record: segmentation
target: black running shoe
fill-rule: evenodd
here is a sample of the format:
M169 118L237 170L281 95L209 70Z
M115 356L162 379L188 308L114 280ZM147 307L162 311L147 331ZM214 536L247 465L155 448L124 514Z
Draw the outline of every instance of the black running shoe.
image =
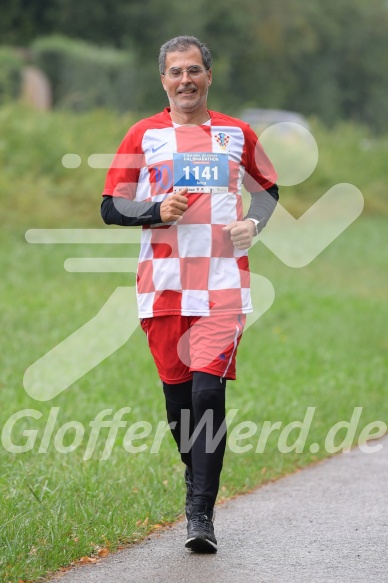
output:
M192 512L188 521L187 528L188 535L185 547L195 552L202 553L217 553L217 541L214 534L213 519L214 515L212 511L206 514L197 512Z
M194 487L192 471L187 465L184 476L186 485L186 500L185 507L186 519L189 520L192 508L193 496L193 487Z

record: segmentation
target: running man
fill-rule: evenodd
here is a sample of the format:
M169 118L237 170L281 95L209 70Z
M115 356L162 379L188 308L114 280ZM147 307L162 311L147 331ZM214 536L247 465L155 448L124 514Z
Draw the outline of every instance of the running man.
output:
M275 207L278 197L275 173L255 134L247 123L207 108L208 91L212 81L211 55L207 47L194 37L180 36L166 42L160 49L159 61L160 77L170 105L161 112L137 123L126 133L107 175L101 211L105 223L126 226L143 226L137 277L137 294L139 317L163 386L168 421L185 467L187 534L186 547L195 552L217 552L217 542L214 532L214 511L226 444L225 403L226 381L236 379L236 355L247 313L251 312L248 254L253 238L265 226ZM250 207L244 219L241 192L242 185L252 194ZM190 448L186 438L194 433L194 438Z

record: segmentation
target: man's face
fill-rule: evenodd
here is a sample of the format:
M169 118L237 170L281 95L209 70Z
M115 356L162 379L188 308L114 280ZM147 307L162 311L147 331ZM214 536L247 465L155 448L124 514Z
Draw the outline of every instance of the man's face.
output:
M167 53L165 75L161 77L162 84L167 94L170 104L172 110L178 111L184 113L189 113L194 112L206 106L208 88L211 84L211 80L212 76L211 71L206 71L203 63L201 52L197 46L192 46L184 52L178 51ZM201 67L205 71L198 77L192 80L186 71L179 80L170 78L168 71L172 68L186 69L194 65Z

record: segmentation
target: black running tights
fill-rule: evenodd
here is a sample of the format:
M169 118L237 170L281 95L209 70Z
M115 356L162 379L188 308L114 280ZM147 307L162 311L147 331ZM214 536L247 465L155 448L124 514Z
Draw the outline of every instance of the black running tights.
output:
M163 386L166 402L167 419L171 427L171 431L183 461L193 472L194 489L193 494L193 508L200 511L213 508L217 496L226 443L225 406L225 394L226 380L204 372L193 372L193 379L184 383L176 384L167 384L163 382ZM191 445L187 440L189 435L194 438Z

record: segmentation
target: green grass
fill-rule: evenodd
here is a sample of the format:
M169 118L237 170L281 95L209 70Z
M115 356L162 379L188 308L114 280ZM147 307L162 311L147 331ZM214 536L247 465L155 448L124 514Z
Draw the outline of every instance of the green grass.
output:
M7 220L1 234L1 292L2 318L0 387L2 399L1 428L11 415L25 408L42 412L41 419L24 418L17 422L12 437L17 445L27 442L22 430L39 430L33 450L15 455L0 447L0 581L36 580L45 574L106 546L113 550L119 545L143 537L153 525L175 520L183 510L183 470L171 437L166 436L158 453L128 453L123 446L124 429L120 429L111 456L105 461L99 461L109 429L102 429L92 459L83 460L91 422L102 409L132 408L124 417L128 426L137 421L148 420L154 429L149 437L138 442L151 446L158 421L164 420L164 408L160 384L140 328L128 343L49 403L39 402L27 396L22 383L25 368L95 315L117 286L133 285L132 274L67 273L62 266L67 257L128 256L137 252L124 246L28 245L23 238L27 228L101 226L97 210L105 172L92 170L84 163L78 170L66 170L59 165L63 153L76 152L85 160L90 153L113 151L132 119L99 112L77 117L62 113L42 115L23 110L0 110L2 126L0 160L5 168L0 177L3 208L7 208ZM367 211L311 264L300 271L286 267L260 243L251 252L251 269L271 280L277 293L272 308L246 332L239 348L238 381L228 384L227 408L239 409L231 429L245 419L257 423L257 434L240 445L253 444L253 449L241 455L227 449L219 498L226 498L302 467L328 455L323 446L328 430L339 421L350 420L354 407L363 407L354 442L368 422L388 420L388 404L386 352L386 254L384 240L388 219L380 212L387 207L382 186L387 177L382 163L387 147L383 139L372 145L377 158L368 157L370 150L357 150L357 140L364 140L362 130L348 127L332 131L333 145L326 129L316 127L321 160L314 176L300 186L300 202L296 190L283 188L283 200L288 208L305 209L336 181L354 182L367 198ZM262 454L253 452L264 421L280 422L303 421L307 406L316 408L303 452L279 453L277 443L279 432L273 432ZM57 453L53 439L62 425L77 420L85 429L84 440L73 453ZM47 453L38 453L50 409L60 408ZM311 443L321 444L318 453L308 451ZM71 443L74 433L68 432L64 445ZM340 443L345 433L339 433L336 443Z

